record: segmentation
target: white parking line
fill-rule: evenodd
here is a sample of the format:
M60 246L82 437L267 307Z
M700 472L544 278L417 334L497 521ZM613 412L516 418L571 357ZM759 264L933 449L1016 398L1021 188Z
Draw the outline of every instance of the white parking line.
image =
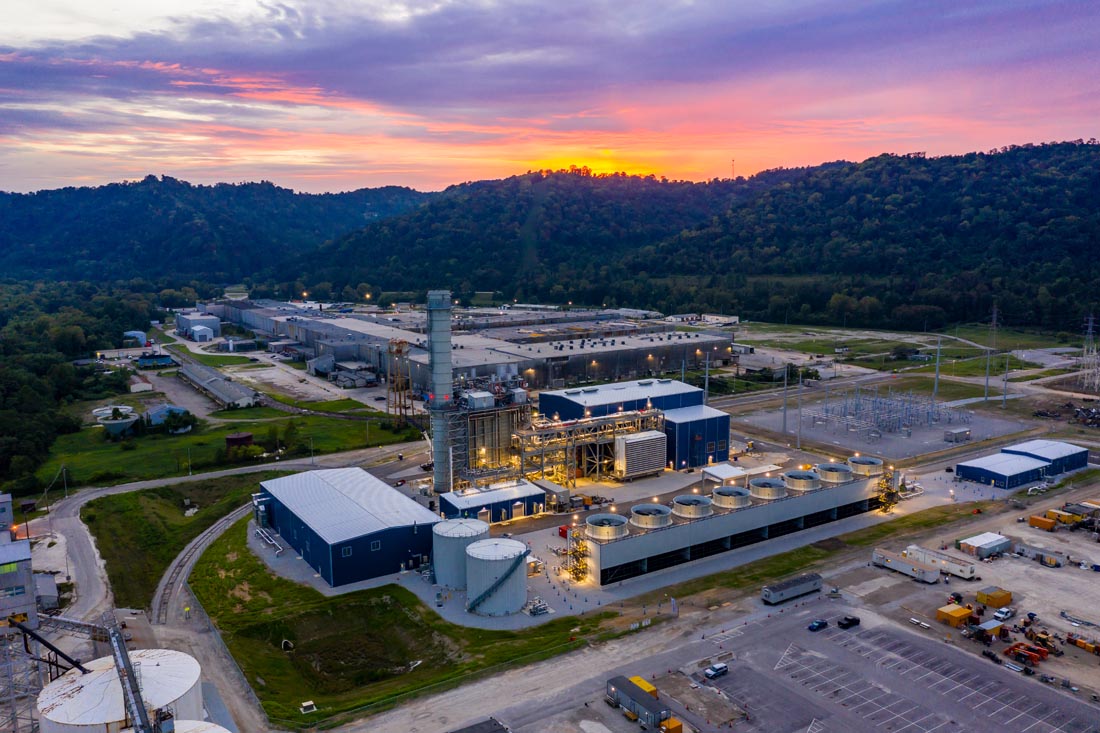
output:
M1031 707L1026 710L1021 712L1009 720L1004 722L1006 725L1025 715L1029 714L1029 713L1037 708L1042 707L1043 703L1040 702Z
M894 731L894 733L900 733L906 729L918 725L922 721L935 716L935 713L928 713L922 717L917 719L910 722L905 726Z

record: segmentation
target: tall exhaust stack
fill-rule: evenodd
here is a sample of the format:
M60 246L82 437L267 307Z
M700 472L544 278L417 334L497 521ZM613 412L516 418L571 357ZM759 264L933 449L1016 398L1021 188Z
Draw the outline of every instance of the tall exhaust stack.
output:
M450 434L448 428L448 412L454 409L451 328L451 292L444 290L428 291L427 300L428 321L427 325L431 378L431 391L428 405L431 417L432 445L432 459L434 463L434 490L441 493L452 490Z

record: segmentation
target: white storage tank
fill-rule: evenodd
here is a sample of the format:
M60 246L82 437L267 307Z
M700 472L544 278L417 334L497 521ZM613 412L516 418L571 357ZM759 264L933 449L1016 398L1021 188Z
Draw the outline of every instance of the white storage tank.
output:
M442 521L433 525L433 540L432 557L436 583L445 587L460 590L466 588L466 548L474 542L488 538L490 533L489 524L477 519L462 518Z
M712 494L712 500L715 505L722 508L731 509L746 507L751 505L750 492L747 488L727 486L715 489Z
M480 615L497 616L519 612L527 601L526 568L521 558L527 554L526 544L513 539L496 538L477 541L466 548L467 566L466 576L467 584L467 604L474 604L480 596L501 579L506 579L472 610Z
M849 458L847 462L853 473L862 476L870 477L879 475L883 473L883 461L877 457L856 455Z
M631 511L630 523L644 529L650 529L668 526L672 524L671 510L666 505L646 503L635 505Z
M230 733L227 729L211 722L184 720L173 720L175 733ZM134 733L135 729L131 728L126 728L121 733Z
M821 480L820 476L816 472L805 470L793 470L784 474L783 477L789 491L808 491L820 488Z
M125 700L113 657L104 657L84 664L88 675L74 668L42 689L37 701L40 733L119 733L127 723ZM200 720L204 717L199 664L192 656L177 651L162 649L144 649L129 652L137 674L143 699L151 711L171 706L176 717L186 720Z
M688 519L696 519L705 517L711 515L713 511L710 497L690 494L689 494L675 497L673 503L672 512L677 516Z
M853 474L852 470L848 465L839 463L825 463L818 464L815 468L822 481L822 482L835 484L844 483L853 480Z
M749 483L751 496L759 499L772 500L783 498L787 496L787 490L785 481L783 479L766 477L750 479Z
M590 538L604 541L617 539L626 536L629 532L626 517L615 514L602 513L589 516L586 520L586 535Z

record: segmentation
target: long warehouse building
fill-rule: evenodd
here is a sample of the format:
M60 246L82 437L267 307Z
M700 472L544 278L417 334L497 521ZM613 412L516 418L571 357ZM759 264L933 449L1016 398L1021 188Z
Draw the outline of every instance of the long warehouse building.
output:
M441 521L439 516L360 468L342 468L311 471L261 482L261 492L253 497L254 515L258 526L274 530L301 555L302 559L334 587L419 567L428 561L432 547L432 526Z
M1044 440L1033 440L1003 448L1002 452L959 463L955 467L956 476L960 479L1004 489L1012 489L1086 467L1088 463L1088 450L1065 442Z

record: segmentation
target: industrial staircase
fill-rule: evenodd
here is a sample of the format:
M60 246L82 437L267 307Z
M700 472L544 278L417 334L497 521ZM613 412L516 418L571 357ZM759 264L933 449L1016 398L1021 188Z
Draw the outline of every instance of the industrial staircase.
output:
M523 552L516 557L504 573L482 593L468 603L466 610L469 612L473 612L484 602L524 564L530 552L530 548L525 548Z

